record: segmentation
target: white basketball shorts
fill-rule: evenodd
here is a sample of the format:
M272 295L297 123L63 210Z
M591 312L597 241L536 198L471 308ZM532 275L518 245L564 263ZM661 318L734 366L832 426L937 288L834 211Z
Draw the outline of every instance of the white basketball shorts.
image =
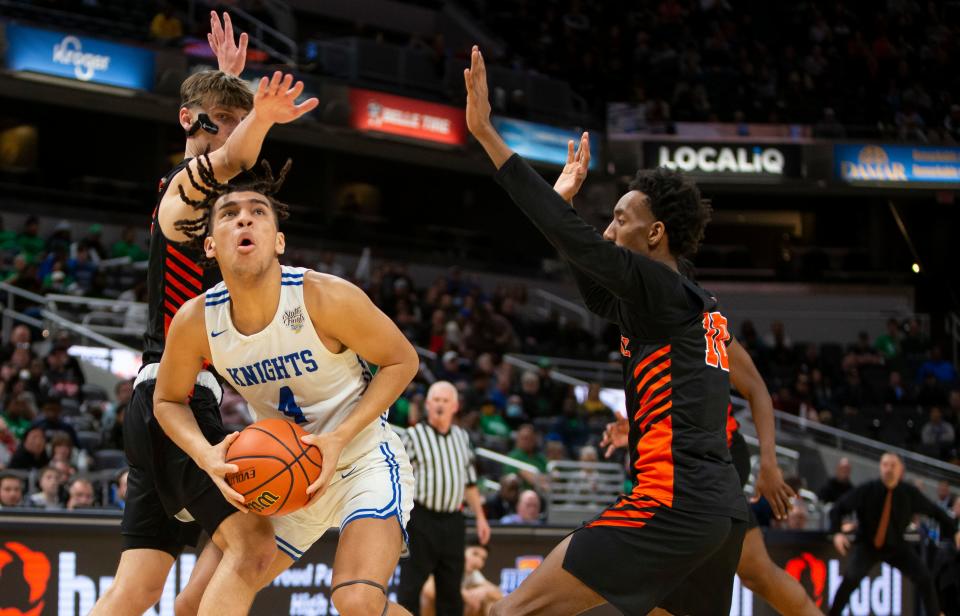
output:
M289 514L272 519L278 548L296 562L329 528L336 527L342 531L352 521L364 518L388 519L396 518L403 536L405 553L407 540L406 527L413 504L414 479L409 459L400 438L389 430L386 438L376 447L347 467L338 469L324 496L312 505Z

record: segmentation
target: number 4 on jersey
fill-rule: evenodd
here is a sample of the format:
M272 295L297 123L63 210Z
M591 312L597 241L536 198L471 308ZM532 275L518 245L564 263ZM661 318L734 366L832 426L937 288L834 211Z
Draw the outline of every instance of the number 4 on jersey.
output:
M731 339L727 327L728 321L719 311L711 313L704 313L703 324L705 331L705 340L706 344L705 361L707 365L720 368L725 371L729 371L729 361L726 347L726 343Z
M297 405L295 397L292 391L289 387L285 386L280 388L279 396L278 409L280 412L294 420L295 423L300 424L306 423L307 421L300 407Z

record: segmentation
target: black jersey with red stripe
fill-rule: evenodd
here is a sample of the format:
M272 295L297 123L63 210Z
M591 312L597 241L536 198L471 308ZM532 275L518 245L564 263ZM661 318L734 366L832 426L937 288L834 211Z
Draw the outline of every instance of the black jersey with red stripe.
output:
M677 312L661 322L652 314L645 319L622 319L621 349L629 424L630 470L634 485L631 499L654 500L658 505L704 513L721 513L737 517L746 514L738 479L732 466L727 439L729 411L729 368L725 344L729 337L726 320L717 309L717 300L677 273L678 283L667 289L685 295L691 309ZM662 303L669 313L670 303L683 304L666 300Z
M726 427L726 438L728 449L732 444L734 433L738 431L740 427L740 425L734 414L734 408L731 403L728 408Z
M730 382L726 343L730 339L726 319L718 310L716 298L668 266L603 239L521 157L514 155L499 169L496 178L571 267L585 303L591 311L619 326L629 433L630 473L636 488L591 524L618 526L640 526L659 506L748 520L746 503L726 442Z
M220 280L219 268L202 268L199 264L202 254L184 244L169 241L162 232L158 218L159 206L172 179L189 163L190 159L186 159L160 180L157 201L152 216L147 282L148 322L144 338L143 365L159 362L163 353L167 331L174 315L185 302L217 284Z

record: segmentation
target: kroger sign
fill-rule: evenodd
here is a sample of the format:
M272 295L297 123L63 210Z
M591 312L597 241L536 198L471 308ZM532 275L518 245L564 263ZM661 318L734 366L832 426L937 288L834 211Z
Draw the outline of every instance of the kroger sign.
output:
M95 38L13 24L7 24L6 31L8 46L5 62L10 70L38 73L93 83L136 89L149 90L153 83L154 71L154 52L137 47L114 43Z

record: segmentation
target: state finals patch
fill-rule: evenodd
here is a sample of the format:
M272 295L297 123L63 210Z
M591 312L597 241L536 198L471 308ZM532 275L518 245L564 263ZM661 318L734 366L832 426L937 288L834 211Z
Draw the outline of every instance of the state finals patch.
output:
M303 313L302 307L298 306L292 310L284 311L282 319L284 324L292 329L295 333L299 333L303 327L305 322L305 317Z

